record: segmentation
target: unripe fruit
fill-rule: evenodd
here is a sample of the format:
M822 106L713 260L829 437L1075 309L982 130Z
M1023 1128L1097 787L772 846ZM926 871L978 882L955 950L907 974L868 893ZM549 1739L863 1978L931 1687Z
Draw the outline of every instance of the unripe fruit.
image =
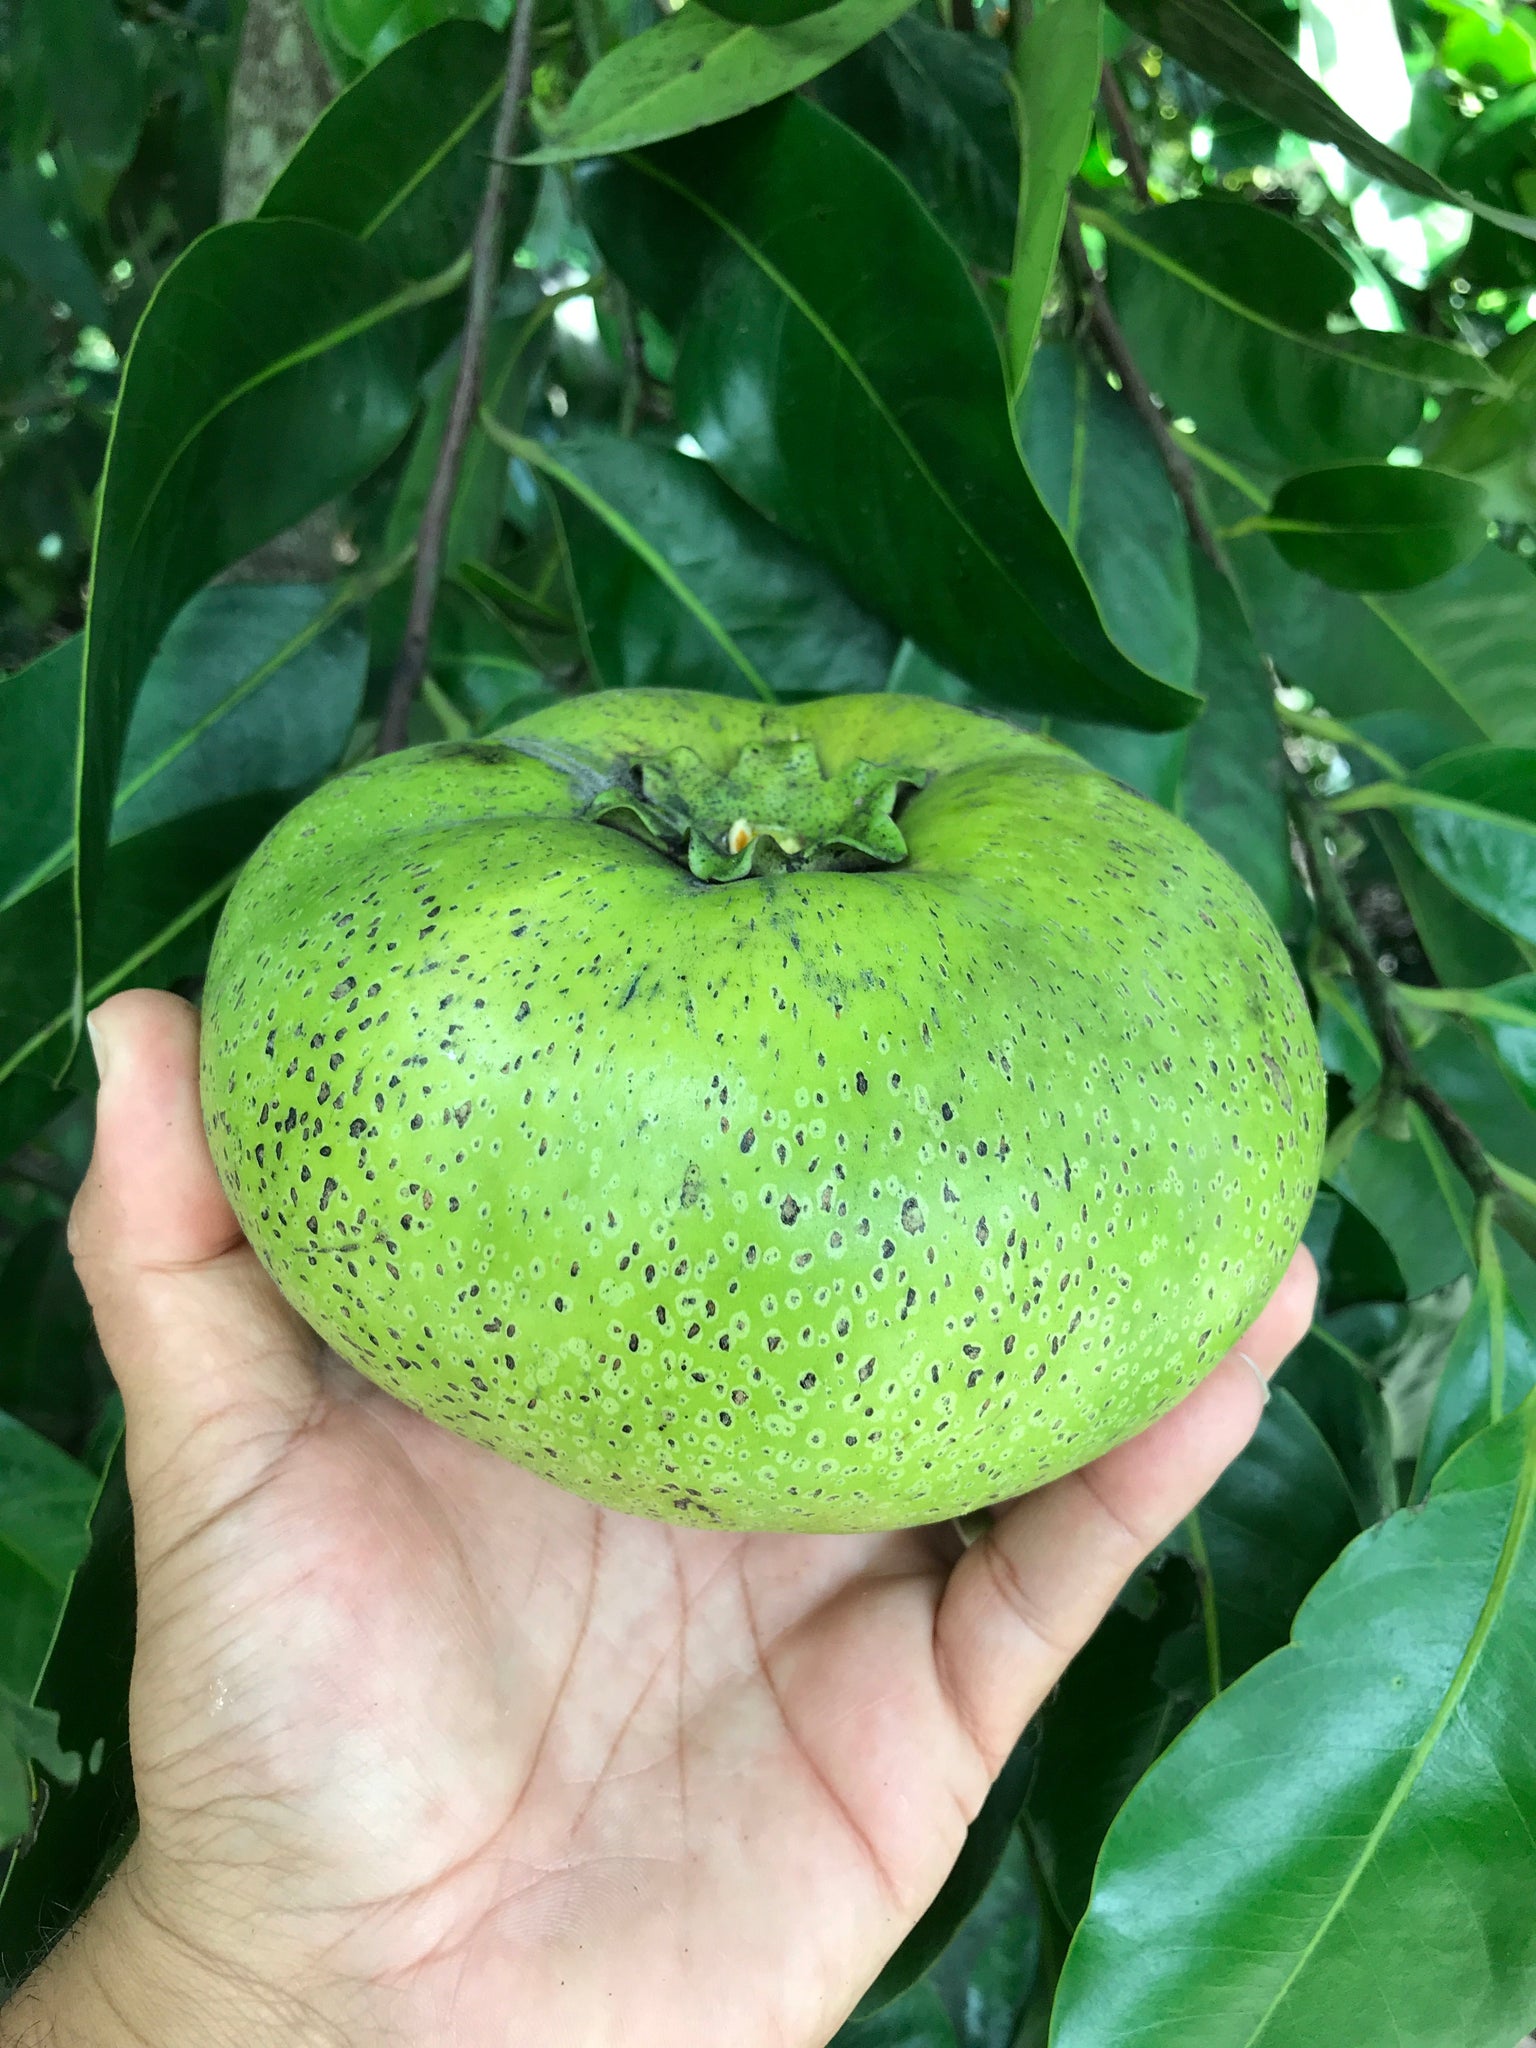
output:
M1285 951L1247 887L1185 826L1056 745L979 715L900 696L831 698L792 711L685 693L633 691L579 697L481 742L428 747L374 761L325 786L283 821L249 864L223 916L207 984L203 1085L209 1140L239 1220L287 1298L358 1369L446 1425L599 1502L674 1520L743 1528L872 1529L950 1518L1083 1463L1169 1408L1242 1332L1275 1286L1309 1213L1323 1137L1323 1082L1314 1033Z

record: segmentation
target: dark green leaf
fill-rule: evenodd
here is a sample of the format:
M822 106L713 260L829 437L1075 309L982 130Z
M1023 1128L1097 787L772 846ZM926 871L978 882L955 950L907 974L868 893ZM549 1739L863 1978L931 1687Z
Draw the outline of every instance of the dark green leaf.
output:
M92 1004L126 983L154 985L200 969L220 903L245 858L286 806L281 798L243 797L162 824L113 848L106 861L99 917L93 925L87 957L86 1000ZM44 884L0 914L0 1157L11 1151L63 1104L46 1086L69 1052L73 972L69 873ZM17 1117L11 1097L20 1090L25 1112Z
M55 1784L31 1845L0 1877L0 1987L17 1984L85 1906L132 1813L132 1780L128 1750L128 1685L133 1646L134 1598L131 1520L122 1463L120 1417L107 1426L115 1441L91 1516L89 1553L76 1573L38 1695L39 1711L58 1717L58 1737L65 1753L87 1759L87 1767L73 1787Z
M1215 1612L1208 1615L1206 1652L1212 1672L1224 1687L1285 1642L1300 1602L1359 1530L1360 1519L1340 1465L1309 1414L1283 1389L1274 1390L1255 1436L1188 1519L1190 1555L1209 1577Z
M1091 130L1101 68L1102 0L1055 0L1027 17L1015 39L1012 66L1021 142L1017 232L1010 274L1006 327L1010 399L1016 403L1028 377L1043 308L1055 271L1071 181L1079 168Z
M1447 399L1426 447L1436 465L1475 479L1485 488L1491 516L1510 521L1528 521L1536 516L1536 324L1506 338L1486 358L1489 369L1505 381L1503 394L1457 393Z
M881 31L908 8L912 0L839 0L827 9L781 27L750 27L702 7L687 7L613 48L583 80L566 109L546 130L541 147L522 161L548 163L633 150L725 121L793 91Z
M1133 1788L1191 1716L1193 1703L1173 1693L1160 1675L1166 1651L1198 1637L1200 1626L1196 1582L1182 1558L1170 1557L1132 1586L1146 1597L1112 1608L1083 1650L1072 1661L1043 1712L1039 1758L1028 1801L1028 1826L1041 1874L1064 1925L1070 1931L1087 1907L1094 1867L1107 1829Z
M1354 281L1345 263L1310 233L1274 213L1229 201L1197 197L1130 218L1094 211L1083 215L1109 238L1109 291L1146 378L1175 413L1193 419L1203 439L1266 472L1384 454L1411 437L1423 409L1422 383L1492 382L1477 357L1421 338L1327 327L1346 307Z
M889 633L860 610L822 567L727 489L706 464L654 445L590 431L560 441L557 454L528 443L528 459L557 487L588 654L597 677L607 687L668 686L768 695L882 688L893 650Z
M43 65L52 104L65 134L86 167L100 175L91 196L101 205L135 152L142 115L142 89L130 31L111 0L40 0L34 15L40 31Z
M1184 518L1154 443L1127 399L1111 389L1078 349L1064 343L1046 343L1037 350L1018 409L1020 444L1029 473L1078 560L1110 633L1140 667L1184 689L1196 687L1199 635Z
M113 821L116 838L216 800L266 790L299 789L336 764L360 706L366 644L343 613L362 596L354 584L331 591L313 585L231 584L199 592L174 622L149 668L129 724ZM14 900L65 863L68 854L81 643L77 636L0 686L0 757L28 761L14 812L0 813L0 906Z
M1269 673L1235 592L1202 554L1189 558L1199 619L1200 661L1195 682L1207 701L1204 713L1189 730L1175 808L1243 876L1282 933L1292 926L1296 894L1288 826L1280 783L1282 753Z
M1397 820L1385 813L1371 817L1369 825L1384 849L1422 947L1440 983L1453 987L1481 987L1518 974L1525 962L1513 939L1452 894L1419 858Z
M52 1772L67 1777L71 1770L58 1746L54 1718L38 1711L35 1698L75 1573L88 1548L90 1519L99 1486L94 1474L17 1420L0 1410L0 1609L6 1624L0 1632L0 1850L11 1845L27 1831L30 1808L29 1764L34 1758Z
M1309 1416L1343 1472L1360 1525L1368 1527L1398 1505L1389 1420L1380 1395L1360 1360L1322 1326L1317 1324L1281 1367L1274 1384L1289 1395Z
M0 260L11 265L44 299L64 303L79 322L105 326L107 315L97 280L77 242L68 233L56 234L38 205L43 196L41 179L29 179L15 169L0 185Z
M1510 231L1526 235L1536 234L1536 222L1488 205L1454 188L1376 139L1356 123L1269 35L1229 0L1116 0L1117 11L1128 23L1198 74L1281 127L1339 148L1360 170L1418 196L1457 206L1469 206Z
M270 189L260 209L263 219L296 218L327 224L371 245L404 276L427 279L443 269L468 244L485 179L485 155L506 61L506 39L478 21L442 20L388 54L332 102ZM524 171L513 176L508 203L508 243L518 240L536 201L538 175Z
M1368 1129L1357 1134L1346 1158L1330 1174L1331 1183L1375 1225L1397 1259L1410 1300L1436 1289L1469 1270L1471 1200L1463 1184L1416 1107L1407 1112L1412 1134L1408 1139L1390 1138Z
M988 1888L1017 1823L1034 1766L1034 1738L1027 1734L1016 1746L969 1829L957 1861L932 1904L893 1955L856 2010L861 2017L888 2006L929 1971Z
M1411 1500L1421 1500L1443 1465L1476 1434L1516 1410L1536 1386L1536 1339L1518 1309L1507 1301L1501 1276L1482 1273L1472 1300L1452 1342L1435 1393L1413 1483Z
M1009 435L996 343L960 259L888 164L822 110L794 99L706 139L591 169L584 181L585 209L613 265L682 337L677 374L678 414L731 485L830 565L856 596L957 673L1005 703L1162 729L1188 721L1196 700L1145 676L1110 641L1063 539L1024 473Z
M108 1384L91 1343L91 1317L68 1250L62 1219L39 1220L21 1235L0 1267L0 1408L70 1452L79 1452L84 1422L99 1411Z
M103 483L85 646L77 838L79 915L88 929L98 890L124 734L140 683L164 631L186 600L212 576L366 475L403 434L414 406L414 323L402 317L430 288L402 287L374 251L329 226L286 220L233 223L203 236L163 278L140 326L124 374Z
M1462 750L1417 773L1403 792L1399 809L1405 829L1422 861L1459 897L1515 935L1536 942L1536 748L1490 747Z
M1488 988L1485 994L1514 1015L1478 1018L1480 1028L1486 1032L1502 1070L1530 1108L1536 1112L1536 974L1516 977Z
M1536 1803L1536 1720L1513 1706L1529 1692L1536 1600L1530 1545L1536 1494L1536 1408L1530 1404L1467 1447L1441 1475L1427 1503L1359 1537L1311 1595L1298 1618L1293 1642L1211 1706L1138 1787L1107 1838L1090 1907L1062 1977L1056 2012L1055 2048L1096 2048L1133 2038L1145 2048L1346 2041L1358 2048L1507 2048L1528 2024L1536 1999L1536 1852L1528 1818Z
M954 2028L938 1992L931 1984L919 1983L896 2001L868 2017L850 2019L835 2037L829 2048L960 2048Z
M986 37L947 32L913 12L823 76L815 94L822 104L891 160L969 261L985 271L1004 274L1011 267L1019 186L1019 150L1002 46Z
M1276 492L1266 518L1255 523L1270 534L1279 553L1292 566L1336 588L1353 591L1394 591L1412 588L1444 575L1478 551L1488 538L1488 513L1483 489L1468 479L1440 470L1358 462L1310 471L1287 479Z
M795 22L824 11L837 0L704 0L710 11L731 22L758 27L773 27Z
M1038 1960L1037 1909L1028 1855L1017 1827L1008 1836L999 1864L981 1899L933 1967L928 1979L949 2013L959 2048L1013 2048L1018 2016L1033 1983Z

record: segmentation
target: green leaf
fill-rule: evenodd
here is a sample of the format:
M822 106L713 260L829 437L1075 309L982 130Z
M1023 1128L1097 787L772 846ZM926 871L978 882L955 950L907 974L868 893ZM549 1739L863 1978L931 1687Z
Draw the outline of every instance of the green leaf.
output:
M1004 703L1162 729L1188 721L1197 700L1141 673L1111 642L1066 545L1019 462L1009 433L997 346L961 260L887 163L821 109L794 99L708 139L593 168L584 175L584 208L613 266L682 338L677 369L678 416L731 486L820 557L861 601L949 668Z
M1409 1499L1422 1500L1435 1476L1458 1450L1481 1430L1511 1414L1536 1387L1536 1338L1516 1307L1507 1301L1501 1275L1483 1272L1465 1316L1455 1333L1438 1382Z
M970 1826L957 1859L936 1898L892 1956L856 2008L861 2018L889 2005L927 1973L980 1900L996 1872L1019 1817L1035 1763L1033 1738L1026 1734L1015 1747Z
M1484 986L1518 974L1526 962L1511 936L1478 914L1446 888L1419 858L1397 820L1385 813L1371 817L1370 828L1382 845L1424 951L1440 983L1450 987Z
M1274 1383L1305 1411L1333 1455L1343 1475L1360 1525L1366 1528L1397 1507L1398 1497L1389 1421L1383 1400L1361 1361L1321 1325L1316 1325L1280 1368Z
M1081 215L1109 241L1108 288L1118 316L1146 378L1175 414L1193 419L1204 441L1267 472L1385 454L1410 438L1422 414L1423 385L1494 384L1483 364L1468 353L1414 336L1334 329L1325 324L1346 309L1354 281L1345 263L1312 234L1274 213L1228 200L1195 197L1129 218L1085 208Z
M201 969L220 903L244 860L286 807L285 799L262 796L237 798L159 825L114 847L106 859L99 916L93 923L86 960L86 1001L93 1004L122 985L158 985ZM73 934L70 916L71 876L66 873L42 885L0 914L0 1157L7 1155L64 1104L47 1086L69 1053L72 1017Z
M1412 1135L1405 1139L1390 1138L1368 1128L1357 1135L1346 1158L1331 1172L1330 1181L1378 1229L1398 1262L1411 1301L1470 1271L1470 1196L1417 1108L1410 1105L1408 1119Z
M1403 825L1420 857L1455 894L1507 930L1529 941L1536 941L1536 747L1484 747L1457 752L1417 773L1401 793Z
M689 6L612 49L582 81L565 110L546 130L541 147L520 159L527 163L552 163L633 150L721 123L795 90L877 34L906 10L912 0L841 0L824 11L778 27L755 27L727 20L703 6Z
M17 1240L0 1267L0 1408L68 1451L79 1449L83 1419L99 1410L109 1384L92 1341L91 1316L68 1250L64 1221L50 1218L34 1223Z
M557 453L524 443L528 459L556 488L589 659L602 686L718 689L735 694L810 696L838 690L882 688L893 648L887 631L859 610L824 568L729 491L706 464L655 445L590 430L561 440Z
M145 677L127 732L112 829L117 838L215 800L267 790L300 789L336 764L358 712L366 662L366 642L343 615L361 600L369 578L330 589L309 585L223 584L197 594L173 622ZM0 812L0 909L65 864L69 854L71 793L82 642L78 635L0 685L0 758L27 762L14 805Z
M825 11L836 0L702 0L710 11L731 22L762 28L780 26Z
M1019 152L1004 49L988 37L945 31L913 12L822 76L815 91L819 101L893 163L968 260L982 270L1002 275L1011 266L1019 185Z
M442 285L402 287L373 250L328 226L287 220L235 223L212 231L193 244L162 279L139 326L124 372L102 486L83 667L77 819L77 915L86 933L94 914L124 735L139 686L165 629L188 598L217 573L365 476L401 438L414 407L415 323L400 317Z
M56 234L38 204L43 197L43 181L13 169L0 185L0 260L8 264L46 300L62 302L79 322L105 326L108 317L96 278L73 235Z
M1010 399L1016 403L1028 376L1044 304L1054 276L1071 182L1079 168L1091 131L1101 69L1102 0L1055 0L1027 17L1014 43L1011 76L1019 118L1020 172L1017 231L1010 275L1006 327Z
M958 2048L1014 2048L1018 2017L1035 1979L1038 1963L1038 1914L1029 1858L1018 1828L1010 1831L997 1867L983 1895L932 1968L927 1981L938 1993L953 2023Z
M1536 1112L1536 973L1506 980L1487 989L1486 994L1503 1005L1523 1013L1529 1019L1524 1025L1506 1018L1495 1020L1479 1019L1480 1029L1486 1033L1502 1070L1532 1110Z
M1536 518L1536 324L1504 339L1486 358L1489 369L1502 379L1506 388L1502 394L1454 393L1443 404L1439 420L1426 441L1427 453L1438 466L1477 480L1485 489L1491 517L1520 523Z
M954 2028L937 1990L928 1983L918 1983L895 2002L866 2017L854 2017L840 2029L828 2048L960 2048Z
M6 1621L0 1633L0 1850L17 1841L27 1830L30 1811L30 1765L33 1759L64 1779L72 1775L71 1765L58 1746L55 1718L36 1709L35 1698L75 1573L88 1548L90 1519L98 1484L91 1472L14 1418L0 1411L0 1610Z
M1276 492L1266 518L1258 522L1291 567L1309 573L1335 588L1353 591L1395 591L1416 587L1445 574L1477 552L1489 537L1485 494L1477 484L1443 470L1354 462L1289 477Z
M1187 1526L1190 1554L1209 1581L1212 1607L1207 1616L1205 1653L1211 1677L1223 1688L1285 1642L1302 1599L1359 1531L1360 1519L1340 1464L1308 1413L1283 1388L1274 1390L1253 1439L1192 1513Z
M1107 1839L1089 1911L1066 1964L1056 2007L1055 2048L1095 2048L1131 2038L1144 2048L1348 2041L1353 2048L1504 2048L1522 2033L1536 2004L1536 1850L1528 1818L1536 1803L1536 1722L1518 1706L1528 1693L1536 1601L1531 1541L1536 1492L1536 1408L1529 1403L1448 1465L1423 1508L1399 1514L1356 1540L1305 1602L1291 1644L1210 1707L1139 1785Z
M1269 673L1235 592L1202 554L1189 557L1199 621L1200 661L1194 683L1206 698L1206 709L1188 732L1175 807L1248 883L1282 933L1292 927L1297 893L1280 773L1283 756Z
M1126 398L1111 389L1078 348L1052 341L1038 348L1018 408L1020 446L1031 478L1072 549L1112 637L1143 669L1183 689L1195 689L1200 642L1185 521L1151 436Z
M1162 1676L1166 1656L1199 1636L1199 1608L1195 1579L1183 1559L1173 1555L1139 1576L1070 1664L1042 1712L1039 1758L1027 1805L1027 1825L1041 1874L1064 1926L1070 1930L1086 1911L1094 1867L1110 1823L1141 1778L1190 1718L1194 1703L1171 1689Z
M1121 18L1191 70L1284 129L1333 145L1371 176L1421 197L1471 209L1515 234L1536 236L1536 221L1493 206L1453 187L1376 139L1356 123L1270 36L1229 0L1115 0Z
M131 32L111 0L40 0L35 13L48 92L64 133L86 168L95 174L90 195L100 211L119 175L131 160L137 146L143 112L143 95Z
M468 244L485 182L485 157L506 63L506 39L478 21L447 20L423 31L388 54L331 103L272 186L259 210L263 219L298 218L331 226L371 245L404 277L436 276ZM521 170L509 182L508 245L519 240L537 198L538 174Z
M106 1424L110 1447L90 1518L90 1549L74 1577L37 1695L36 1712L57 1721L57 1741L66 1757L87 1758L87 1767L72 1787L56 1782L26 1854L12 1859L0 1882L0 1985L16 1985L86 1906L133 1813L133 1790L128 1748L128 1688L133 1646L134 1596L131 1516L123 1471L120 1412Z

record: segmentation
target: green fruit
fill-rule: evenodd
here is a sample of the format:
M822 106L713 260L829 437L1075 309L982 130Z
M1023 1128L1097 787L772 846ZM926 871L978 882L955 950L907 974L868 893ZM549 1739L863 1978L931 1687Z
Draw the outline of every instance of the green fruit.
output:
M202 1088L213 1154L243 1227L285 1294L344 1358L415 1407L583 1495L629 1511L738 1528L875 1529L952 1517L1068 1470L1146 1425L1209 1369L1272 1291L1309 1213L1323 1133L1323 1083L1314 1034L1287 955L1246 886L1184 826L1061 748L992 719L914 698L842 696L790 711L688 693L632 691L578 697L481 742L428 747L370 762L319 790L281 823L247 867L222 919L208 980Z

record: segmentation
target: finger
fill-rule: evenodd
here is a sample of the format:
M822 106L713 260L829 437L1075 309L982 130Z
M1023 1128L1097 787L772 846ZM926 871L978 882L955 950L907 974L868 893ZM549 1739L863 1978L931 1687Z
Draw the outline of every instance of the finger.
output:
M954 1708L991 1769L998 1769L1027 1721L1145 1556L1192 1510L1249 1440L1263 1411L1267 1382L1308 1328L1316 1289L1316 1269L1305 1250L1298 1252L1274 1296L1246 1336L1182 1402L1143 1432L1095 1461L1010 1505L970 1548L951 1576L935 1624L935 1655Z
M93 1014L90 1030L101 1076L94 1153L70 1221L70 1246L126 1409L130 1458L143 1471L174 1464L194 1442L202 1462L218 1461L222 1478L238 1486L248 1456L275 1432L288 1432L313 1411L317 1387L317 1342L281 1299L246 1243L217 1179L203 1131L198 1094L198 1014L180 999L147 990L116 995Z

